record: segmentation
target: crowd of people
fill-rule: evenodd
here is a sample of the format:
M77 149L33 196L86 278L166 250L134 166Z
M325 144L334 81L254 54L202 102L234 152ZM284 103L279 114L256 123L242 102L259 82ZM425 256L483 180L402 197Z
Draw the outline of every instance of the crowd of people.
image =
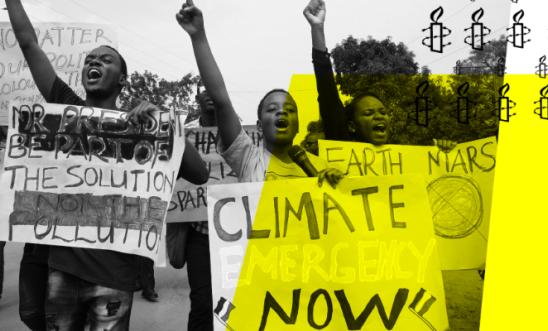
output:
M108 250L25 244L19 272L19 311L22 322L31 330L84 330L87 326L92 330L129 330L134 291L142 290L144 297L152 301L159 300L154 285L153 262L149 258ZM202 109L201 125L218 127L218 151L236 174L240 182L247 182L310 177L308 173L292 160L289 151L294 145L299 126L299 108L289 91L278 88L268 91L259 102L257 108L257 128L262 132L264 145L258 148L243 129L209 45L201 10L191 0L187 0L176 14L177 22L190 38L205 91L200 92L197 99ZM345 106L340 100L325 39L324 28L326 9L324 0L311 0L304 10L304 15L311 28L312 58L317 83L318 99L321 120L309 125L309 132L302 145L307 151L307 157L318 171L317 177L320 185L325 182L334 187L346 176L340 170L327 167L327 163L318 156L317 139L367 142L378 146L390 142L391 112L375 91L364 91ZM95 107L117 110L116 101L126 82L128 73L124 58L115 48L102 46L90 51L85 60L82 75L82 84L86 91L86 99L81 99L57 75L44 52L39 45L33 28L20 0L5 0L14 32L37 87L47 102ZM186 224L168 224L167 237L179 231L185 232L185 246L179 248L184 256L182 264L187 264L191 307L187 330L213 330L213 310L207 222ZM208 170L192 143L187 142L178 176L195 184L205 184L208 179ZM129 112L128 118L139 121L147 117L142 115L156 107L144 101L133 110L118 109ZM449 151L456 145L452 141L438 140L437 144L443 151ZM1 254L5 243L0 243Z

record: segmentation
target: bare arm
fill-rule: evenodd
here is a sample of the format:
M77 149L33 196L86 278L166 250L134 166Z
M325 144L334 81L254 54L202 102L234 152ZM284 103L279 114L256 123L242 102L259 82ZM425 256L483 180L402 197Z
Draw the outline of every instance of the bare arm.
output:
M201 11L194 5L192 0L187 0L183 7L176 16L177 21L181 26L189 35L191 39L196 60L201 77L208 94L215 104L217 124L220 136L225 146L229 147L241 131L241 125L238 116L235 111L230 100L223 78L210 48L204 28L203 21L203 17Z
M189 140L187 139L185 144L185 148L182 161L177 178L181 177L186 180L194 184L199 185L204 184L208 181L209 177L209 173L205 163L197 151Z
M33 27L21 3L21 0L6 0L7 9L14 33L25 58L29 66L33 78L39 90L47 101L50 95L51 88L57 76L48 58L45 53L40 47Z

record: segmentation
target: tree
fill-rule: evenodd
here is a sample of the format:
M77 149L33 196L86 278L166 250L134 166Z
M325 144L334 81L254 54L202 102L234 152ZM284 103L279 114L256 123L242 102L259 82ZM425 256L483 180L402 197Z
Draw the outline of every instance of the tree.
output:
M497 102L500 95L499 90L502 86L504 79L505 60L507 49L507 43L506 36L500 35L498 39L492 40L484 46L484 50L472 50L467 58L457 62L461 65L469 70L461 70L461 73L453 76L453 83L454 87L467 82L470 86L468 94L473 106L474 119L470 124L468 134L483 137L496 134L498 133L498 117L496 113Z
M416 91L418 85L428 79L430 70L424 65L421 69L415 61L415 56L404 43L395 44L390 38L378 41L370 37L366 40L357 40L350 35L332 50L335 69L337 76L336 80L339 85L341 92L354 97L364 92L371 92L379 96L387 107L391 110L393 115L391 135L391 143L408 144L427 144L431 142L427 130L420 126L410 126L409 114L414 110Z
M504 68L507 46L507 37L501 34L498 39L492 40L483 47L483 50L479 50L473 49L470 54L469 57L463 60L459 61L457 67L460 66L464 68L474 68L471 72L463 71L462 73L498 74L502 73L500 68Z
M371 75L400 74L416 74L419 68L417 63L414 60L415 55L402 43L397 44L392 41L390 37L380 41L378 41L369 36L367 40L358 40L351 36L349 36L334 48L332 52L335 62L336 71L342 73L351 73L356 74L365 73Z
M481 66L483 70L454 75L434 75L427 66L420 67L415 61L415 55L402 43L396 44L389 38L379 41L370 37L366 40L358 40L350 36L344 40L332 50L332 54L337 75L336 80L342 93L354 97L366 91L372 92L380 97L386 106L392 110L393 116L391 128L391 143L421 145L431 145L434 138L450 139L460 142L473 140L496 134L498 121L494 120L498 89L502 80L497 71L506 51L506 40L502 37L487 44L483 51L472 51L469 57L459 62L471 66ZM416 99L421 96L428 99L429 119L427 126L420 125L413 119L416 113ZM458 118L458 97L469 99L468 122Z
M396 44L389 37L383 40L378 41L370 37L366 40L358 40L351 36L349 36L334 48L332 52L335 70L337 73L337 81L343 93L353 96L364 90L368 90L374 87L389 95L399 94L401 91L398 86L406 83L408 76L413 75L418 73L419 67L414 59L415 55L402 43Z
M200 79L199 76L194 76L189 73L183 77L178 81L168 81L146 70L144 73L134 72L129 77L127 87L123 89L120 98L122 108L131 109L141 100L145 100L165 110L173 108L187 110L189 113L186 120L188 122L197 119L200 115L197 103L192 96L194 95L198 83Z

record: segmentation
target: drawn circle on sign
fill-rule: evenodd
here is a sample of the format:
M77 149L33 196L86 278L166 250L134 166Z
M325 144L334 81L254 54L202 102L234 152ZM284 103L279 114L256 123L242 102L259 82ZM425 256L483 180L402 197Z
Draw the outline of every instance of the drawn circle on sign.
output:
M470 178L459 176L443 176L431 182L427 188L431 207L435 233L439 236L446 238L453 239L463 238L468 236L476 230L481 224L483 216L483 201L480 188L477 183Z

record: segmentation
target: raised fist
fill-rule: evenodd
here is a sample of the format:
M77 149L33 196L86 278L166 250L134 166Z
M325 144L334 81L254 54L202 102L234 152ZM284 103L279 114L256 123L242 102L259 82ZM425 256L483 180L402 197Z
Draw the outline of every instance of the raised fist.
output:
M194 5L193 0L187 0L182 6L181 10L176 14L176 19L180 26L191 36L195 34L204 30L204 25L203 16L201 10Z
M309 4L304 9L303 13L310 25L320 25L324 23L325 19L326 11L325 2L322 0L310 0Z

